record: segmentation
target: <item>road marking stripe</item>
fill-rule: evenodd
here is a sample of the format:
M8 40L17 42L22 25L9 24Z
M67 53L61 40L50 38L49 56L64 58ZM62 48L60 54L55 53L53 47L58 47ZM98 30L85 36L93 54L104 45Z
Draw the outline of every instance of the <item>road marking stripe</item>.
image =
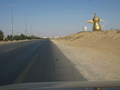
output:
M22 71L24 72L22 72L14 83L21 83L30 69L36 59L39 54L39 52L41 49L41 47L40 47L37 53L30 62L31 63L28 63L27 67Z

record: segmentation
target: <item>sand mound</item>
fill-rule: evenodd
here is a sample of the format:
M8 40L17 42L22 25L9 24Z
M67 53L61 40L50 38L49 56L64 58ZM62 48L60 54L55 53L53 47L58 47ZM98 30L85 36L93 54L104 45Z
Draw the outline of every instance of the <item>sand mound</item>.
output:
M118 29L119 30L109 31L111 30L102 31L86 32L82 32L75 34L69 35L52 41L61 49L61 50L64 54L76 67L85 78L91 81L92 80L96 81L107 80L120 80L120 44L120 30Z
M101 50L99 51L103 50L103 51L107 50L111 53L113 53L113 51L116 55L120 55L120 29L116 29L118 30L110 31L111 30L102 31L82 32L75 34L69 35L62 38L60 38L57 40L62 42L62 43L76 47L88 47L93 48L97 50Z

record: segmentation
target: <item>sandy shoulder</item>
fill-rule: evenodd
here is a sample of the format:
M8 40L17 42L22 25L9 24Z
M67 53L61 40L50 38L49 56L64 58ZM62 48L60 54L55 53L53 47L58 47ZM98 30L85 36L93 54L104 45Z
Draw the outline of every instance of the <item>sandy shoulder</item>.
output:
M85 42L84 45L80 44L78 44L78 41L73 41L75 42L70 41L60 40L52 40L53 43L57 45L57 46L70 61L71 59L71 61L80 72L87 80L92 81L105 81L116 80L120 80L120 54L119 49L120 51L119 45L117 44L111 48L110 48L112 45L106 48L103 47L107 46L109 46L104 43L104 44L100 46L99 45L93 46L96 45L92 43L92 45L87 45L89 44Z

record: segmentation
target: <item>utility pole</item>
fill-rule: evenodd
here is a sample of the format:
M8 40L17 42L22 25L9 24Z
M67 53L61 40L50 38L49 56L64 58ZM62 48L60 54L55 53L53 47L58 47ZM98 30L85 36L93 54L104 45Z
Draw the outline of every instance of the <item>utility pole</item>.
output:
M14 22L13 18L14 20L13 15L13 7L15 7L15 5L10 5L8 6L12 7L12 12L11 16L12 20L12 41L13 39L13 35L14 35L13 31L14 27Z
M27 19L25 19L25 31L27 37Z

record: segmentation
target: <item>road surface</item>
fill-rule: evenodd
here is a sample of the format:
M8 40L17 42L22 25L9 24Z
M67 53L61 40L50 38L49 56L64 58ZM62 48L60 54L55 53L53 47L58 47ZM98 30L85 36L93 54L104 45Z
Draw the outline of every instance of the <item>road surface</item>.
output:
M63 54L56 45L49 40L31 40L33 41L16 42L10 43L0 44L0 86L5 85L18 83L22 83L39 82L52 82L57 81L55 82L62 81L86 81L86 80L79 72L74 66Z

